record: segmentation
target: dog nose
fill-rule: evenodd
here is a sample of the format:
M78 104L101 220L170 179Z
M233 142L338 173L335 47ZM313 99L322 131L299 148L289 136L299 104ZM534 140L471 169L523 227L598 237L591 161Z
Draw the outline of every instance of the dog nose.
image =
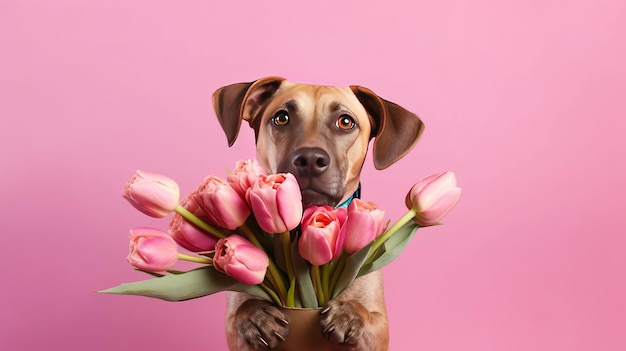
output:
M298 175L303 177L318 176L327 170L330 164L330 157L327 152L320 148L299 148L292 156L292 164Z

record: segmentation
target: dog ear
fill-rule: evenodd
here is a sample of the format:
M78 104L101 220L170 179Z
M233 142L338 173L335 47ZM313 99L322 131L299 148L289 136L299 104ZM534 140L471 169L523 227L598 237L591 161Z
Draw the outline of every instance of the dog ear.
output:
M252 121L256 112L271 95L277 90L281 83L286 78L276 77L265 77L249 83L237 83L222 87L214 92L212 98L214 110L222 128L227 137L229 146L232 146L237 138L240 128L242 120Z
M388 167L404 156L413 148L424 129L424 125L417 115L392 102L383 99L367 88L359 86L350 86L353 92L371 117L372 131L371 137L375 139L373 145L373 155L375 168L380 170Z

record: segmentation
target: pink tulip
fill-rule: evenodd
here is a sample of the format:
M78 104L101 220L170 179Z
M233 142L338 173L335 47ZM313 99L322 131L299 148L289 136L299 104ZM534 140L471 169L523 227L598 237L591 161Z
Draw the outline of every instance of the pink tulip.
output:
M413 220L421 226L428 226L438 224L443 217L453 208L459 199L461 194L461 188L457 187L457 182L455 174L451 172L445 172L432 175L421 180L412 187L406 198L406 204L409 209L413 209L418 213Z
M218 239L212 235L200 229L186 220L180 215L176 213L172 218L169 225L170 230L170 234L177 243L184 248L193 252L197 252L210 251L214 250L215 245ZM191 193L184 198L181 202L181 206L188 210L196 216L203 220L207 219L204 213L200 207L196 198L195 193Z
M127 258L128 262L135 267L142 270L155 272L164 271L170 268L177 262L178 258L177 243L166 233L157 229L145 227L140 227L130 230L130 237L129 254Z
M348 213L346 222L342 228L340 236L343 241L343 248L350 254L355 253L372 241L382 233L383 229L385 212L372 202L366 202L359 199L353 199L348 207Z
M166 216L173 211L178 205L180 195L179 188L176 182L170 178L159 174L151 173L138 170L136 173L126 184L122 195L136 208L140 211L152 217L161 218Z
M241 236L233 234L223 239L220 239L216 244L213 262L215 269L228 275L245 284L260 284L264 279L267 268L269 264L269 258L263 250L257 247Z
M236 192L243 198L245 198L247 191L252 185L261 175L265 175L266 173L262 166L254 159L250 159L246 160L240 160L236 162L235 169L228 175L227 180Z
M272 233L283 233L292 230L298 226L302 217L302 199L300 189L296 179L292 174L288 173L283 174L265 175L260 176L249 190L247 196L248 202L259 225L265 232Z
M222 228L233 230L244 224L250 213L246 203L230 185L222 179L216 176L208 176L205 180L198 188L195 195L198 200L200 205L210 222Z
M340 248L337 250L337 242L341 228L346 218L347 209L343 208L334 209L329 206L310 206L304 212L303 219L301 228L302 232L298 244L299 254L313 265L322 265L329 262L341 252Z

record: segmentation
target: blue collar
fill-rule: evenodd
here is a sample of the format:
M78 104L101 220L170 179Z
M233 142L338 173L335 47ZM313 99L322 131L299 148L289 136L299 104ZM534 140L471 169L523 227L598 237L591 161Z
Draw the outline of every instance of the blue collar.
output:
M355 192L349 198L343 202L334 207L336 208L347 207L352 202L352 200L356 198L360 199L361 193L361 185L359 182L359 185Z

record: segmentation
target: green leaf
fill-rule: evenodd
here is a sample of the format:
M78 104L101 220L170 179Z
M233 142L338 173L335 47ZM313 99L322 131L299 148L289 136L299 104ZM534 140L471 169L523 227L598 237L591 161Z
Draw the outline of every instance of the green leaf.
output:
M272 247L273 253L271 253L271 256L274 260L276 264L280 269L280 270L286 274L287 272L285 252L284 253L283 247L282 234L271 234L272 243Z
M173 270L167 270L168 273L177 275L185 273L187 271ZM163 276L162 274L161 276Z
M357 277L360 270L362 266L365 262L368 256L372 243L371 242L358 251L352 254L347 257L345 266L342 272L332 293L331 298L335 298L353 282Z
M266 253L271 256L275 255L274 254L274 235L265 233L259 226L255 219L253 214L246 219L246 224L249 229L254 235L261 245Z
M298 249L298 242L296 239L291 246L292 260L298 293L302 307L309 308L314 308L318 307L318 303L317 299L311 278L309 265L300 255Z
M143 270L136 268L134 269L139 272L145 273L154 277L160 277L164 276L164 274Z
M408 243L419 227L414 221L410 221L401 227L386 240L384 244L377 251L373 256L375 258L362 266L357 274L357 278L380 269L390 263L398 257L407 245Z
M345 267L342 272L335 288L332 293L332 298L336 297L352 283L357 278L382 268L397 258L404 249L419 226L415 222L411 221L401 227L384 242L374 253L370 253L372 243L370 243L347 258Z
M259 286L243 284L221 272L219 272L212 266L205 266L200 268L180 274L172 275L166 275L162 277L147 280L128 283L124 283L116 287L104 290L98 291L100 293L113 294L136 295L161 299L168 301L182 301L201 297L223 291L234 291L245 292L267 300L272 301L271 297Z

